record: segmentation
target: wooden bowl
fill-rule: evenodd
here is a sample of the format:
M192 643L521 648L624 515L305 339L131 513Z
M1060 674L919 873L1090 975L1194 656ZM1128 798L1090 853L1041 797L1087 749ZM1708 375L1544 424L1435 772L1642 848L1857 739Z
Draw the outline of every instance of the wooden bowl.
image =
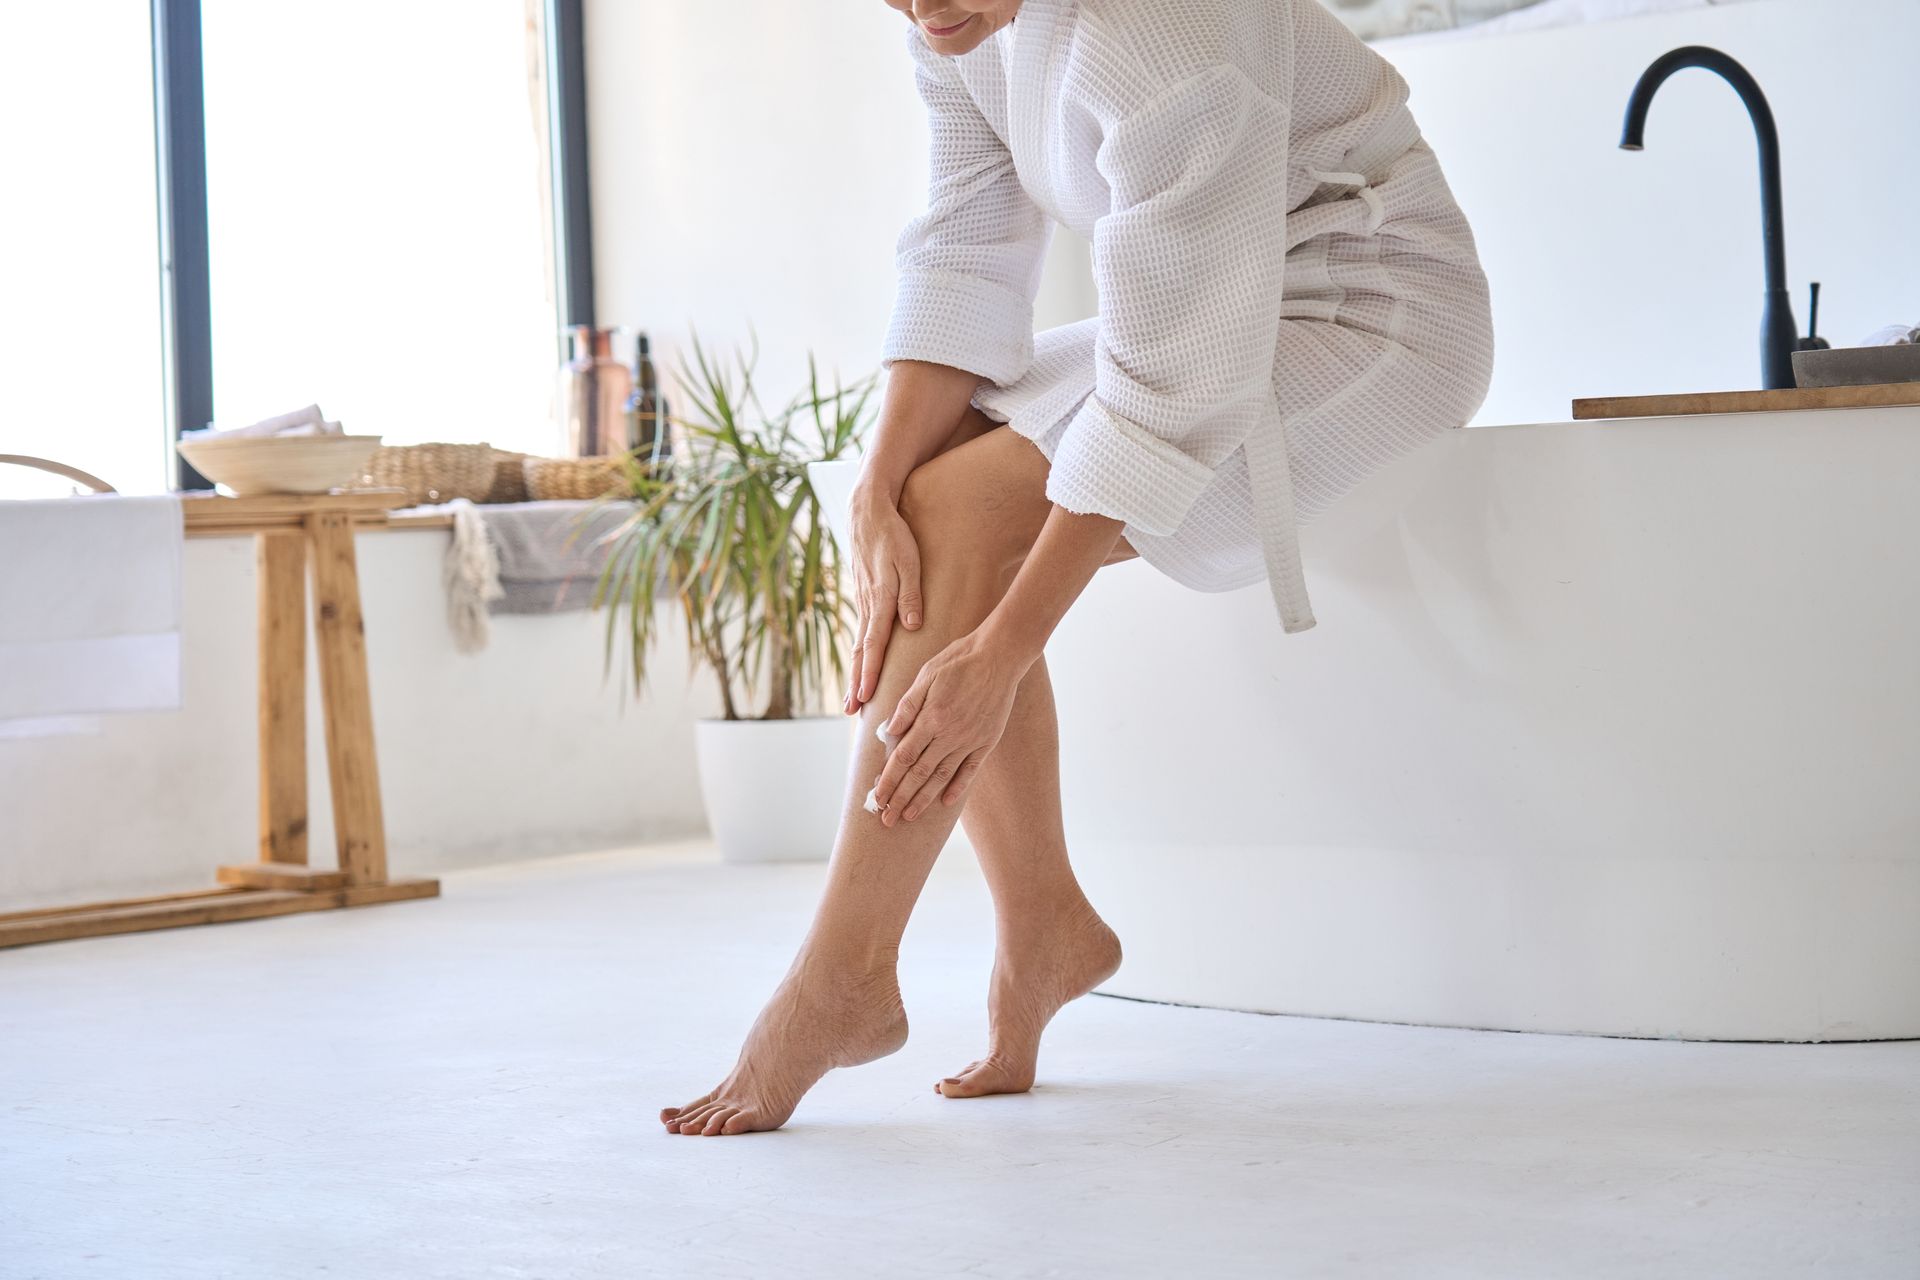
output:
M356 481L382 437L369 435L311 435L193 440L184 438L176 445L181 456L202 474L240 496L280 493L301 494L325 493Z

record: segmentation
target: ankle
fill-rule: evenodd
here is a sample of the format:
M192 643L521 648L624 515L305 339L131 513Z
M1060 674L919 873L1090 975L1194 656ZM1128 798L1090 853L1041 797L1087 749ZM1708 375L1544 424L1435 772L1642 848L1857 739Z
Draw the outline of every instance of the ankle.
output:
M793 970L828 975L833 981L856 985L897 981L898 942L876 942L868 939L808 938L794 961Z
M1075 883L1069 890L1021 903L1018 907L997 913L996 923L1000 943L1054 942L1091 929L1105 930L1107 926Z

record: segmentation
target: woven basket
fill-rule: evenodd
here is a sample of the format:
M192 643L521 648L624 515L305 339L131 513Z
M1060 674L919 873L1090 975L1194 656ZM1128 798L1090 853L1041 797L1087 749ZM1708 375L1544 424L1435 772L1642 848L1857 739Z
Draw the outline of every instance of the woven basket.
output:
M527 493L531 500L538 501L598 499L622 491L626 484L622 458L602 457L563 459L528 457L522 462Z
M477 502L486 500L495 483L497 451L487 444L428 443L420 445L377 448L368 463L357 488L405 488L414 504L444 503L462 498Z
M492 486L483 501L490 504L521 503L529 500L524 464L527 454L502 450L494 450L494 473Z

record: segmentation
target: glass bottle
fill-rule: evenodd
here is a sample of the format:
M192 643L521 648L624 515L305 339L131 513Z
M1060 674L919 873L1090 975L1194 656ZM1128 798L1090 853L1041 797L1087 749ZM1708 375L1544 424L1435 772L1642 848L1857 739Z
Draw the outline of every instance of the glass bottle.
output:
M632 378L632 391L626 405L627 447L635 456L648 458L650 466L656 466L670 451L667 401L659 389L657 372L651 357L649 337L643 332L636 334L635 363Z

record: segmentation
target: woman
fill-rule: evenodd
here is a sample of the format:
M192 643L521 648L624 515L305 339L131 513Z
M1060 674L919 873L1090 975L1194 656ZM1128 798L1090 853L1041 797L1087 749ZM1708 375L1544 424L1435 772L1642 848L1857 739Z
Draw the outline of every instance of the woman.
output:
M1115 972L1121 946L1082 893L1068 863L1060 810L1055 713L1042 650L1048 636L1099 567L1137 556L1192 588L1221 591L1268 578L1286 632L1312 626L1295 529L1375 468L1471 416L1485 396L1492 348L1486 289L1470 231L1407 107L1405 82L1313 0L886 0L907 17L933 138L930 210L903 233L885 405L854 501L852 558L862 621L846 710L865 722L823 900L800 954L718 1089L660 1117L671 1133L713 1135L777 1128L823 1073L895 1052L908 1035L894 970L899 939L928 872L961 813L994 898L997 932L987 1055L934 1086L948 1098L1025 1091L1033 1082L1041 1033L1056 1011ZM1053 220L1092 238L1101 315L1032 337L1032 297Z

